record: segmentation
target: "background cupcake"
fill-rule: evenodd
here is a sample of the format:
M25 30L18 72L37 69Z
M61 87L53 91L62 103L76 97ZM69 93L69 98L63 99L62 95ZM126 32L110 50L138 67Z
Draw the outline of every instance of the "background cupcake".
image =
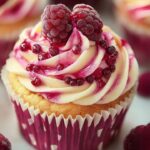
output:
M129 42L135 51L135 53L137 57L139 60L140 64L145 65L150 65L150 61L149 57L150 53L150 30L150 4L149 0L115 0L117 19L118 19L122 26L125 34Z
M44 1L38 0L1 0L0 3L0 46L1 50L0 57L0 66L2 66L5 62L6 58L7 58L10 51L13 48L14 44L16 41L20 32L26 27L34 24L40 17L40 15L43 9L47 2L47 0L42 0Z
M21 130L26 140L39 150L57 149L72 150L85 150L90 149L94 150L101 149L109 143L112 138L117 134L134 94L135 90L138 73L138 66L134 54L126 41L122 39L109 28L103 25L100 17L94 9L87 5L76 5L72 12L62 4L58 5L51 5L47 6L42 16L42 21L38 23L35 27L24 30L20 36L18 41L15 46L13 51L2 72L2 78L14 105Z

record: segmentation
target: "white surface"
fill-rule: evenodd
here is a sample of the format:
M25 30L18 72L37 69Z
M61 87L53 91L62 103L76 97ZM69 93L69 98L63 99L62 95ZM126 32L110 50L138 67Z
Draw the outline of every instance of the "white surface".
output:
M23 141L23 139L19 132L15 115L14 110L13 110L9 101L5 90L0 80L0 133L2 133L6 136L8 137L12 144L12 150L33 150L33 148L28 145L24 139ZM147 99L147 100L138 96L136 96L129 110L125 120L121 131L119 136L118 137L115 141L115 142L111 144L109 148L106 150L123 150L122 145L123 147L123 142L124 138L132 128L138 125L142 124L146 124L150 122L150 100ZM119 32L119 29L115 22L114 18L111 15L111 17L108 15L103 15L106 25L107 24L113 29L117 32Z

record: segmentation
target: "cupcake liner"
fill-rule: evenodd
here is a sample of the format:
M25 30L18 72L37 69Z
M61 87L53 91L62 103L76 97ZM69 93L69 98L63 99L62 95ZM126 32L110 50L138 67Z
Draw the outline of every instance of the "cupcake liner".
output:
M150 34L149 36L147 35L135 33L135 32L130 30L125 27L123 27L123 30L127 39L128 39L128 41L132 47L138 60L140 64L146 66L150 65L150 58L149 60L150 52Z
M5 64L6 60L8 57L10 52L13 48L16 41L16 39L12 39L8 40L4 39L0 39L0 51L1 49L0 56L0 70L4 64Z
M109 143L112 138L117 135L129 106L132 99L134 95L134 91L130 92L129 96L124 98L122 101L113 108L109 108L108 110L100 111L99 113L95 113L93 116L87 115L83 117L79 115L74 118L70 115L66 118L62 115L57 116L54 114L49 115L45 112L41 114L38 109L36 109L32 106L31 108L28 103L24 103L22 99L13 92L10 85L5 75L7 75L3 68L2 74L2 78L10 96L11 100L14 105L18 120L20 129L25 139L38 150L100 150Z
M55 114L47 115L46 113L40 114L39 110L35 110L34 107L29 107L29 104L24 104L20 98L16 99L16 97L12 97L12 101L14 105L17 116L19 123L20 128L23 135L28 142L39 150L101 150L103 146L108 144L112 138L112 137L116 136L120 128L129 105L131 100L132 94L124 100L126 101L120 103L120 105L116 105L115 108L111 108L107 111L101 111L101 114L95 113L93 116L87 115L84 117L80 116L80 115L75 118L70 117L69 115L67 119L63 115L57 116Z

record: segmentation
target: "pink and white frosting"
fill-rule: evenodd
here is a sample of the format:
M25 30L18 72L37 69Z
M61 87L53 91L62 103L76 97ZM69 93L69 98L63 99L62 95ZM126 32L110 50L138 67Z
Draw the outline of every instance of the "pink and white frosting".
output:
M0 6L0 23L3 24L7 23L11 23L19 21L28 16L34 16L34 15L36 16L41 13L45 6L47 2L47 0L1 0L5 2L0 2L1 3L3 3Z
M116 69L106 81L105 79L105 83L101 87L96 80L90 84L87 82L80 86L71 86L67 84L63 80L65 76L70 76L74 78L84 78L90 75L98 68L104 68L107 66L105 62L104 63L106 51L100 46L95 42L91 41L78 30L74 28L72 33L66 44L58 47L59 51L59 54L53 57L50 57L47 59L39 61L36 54L31 51L33 50L23 51L20 50L20 46L23 41L30 43L31 47L35 44L40 45L43 52L48 52L51 45L48 40L47 40L41 36L41 22L36 27L27 29L24 30L20 36L19 40L16 44L13 52L10 57L7 61L6 67L7 71L16 74L20 83L26 88L30 91L37 93L45 98L49 101L54 102L59 104L70 103L70 102L81 105L103 104L111 102L115 100L134 86L137 80L138 76L138 65L133 52L127 42L119 37L114 33L108 27L104 26L102 36L106 38L109 45L113 45L118 53L118 56L116 62ZM29 64L33 64L42 68L48 67L48 69L41 71L34 72L25 70ZM42 82L42 86L35 86L31 84L31 78L35 76L40 78ZM78 55L74 54L72 50L76 45L80 46L82 52ZM61 70L57 70L56 68L58 64L63 64L64 68Z
M123 8L124 9L125 9L127 13L128 13L130 17L136 21L140 21L150 24L150 1L148 0L116 0L117 5L118 5L122 4Z

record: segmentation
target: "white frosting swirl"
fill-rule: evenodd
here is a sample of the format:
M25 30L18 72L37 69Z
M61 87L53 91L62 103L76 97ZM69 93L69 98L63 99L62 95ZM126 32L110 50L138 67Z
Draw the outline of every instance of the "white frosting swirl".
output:
M73 32L65 45L59 48L60 53L57 55L48 59L42 61L38 61L37 55L31 52L32 51L24 52L20 51L20 45L25 39L32 45L37 43L42 47L43 51L47 52L49 50L50 44L48 41L41 36L41 24L39 23L36 27L32 29L28 29L24 30L20 37L19 41L17 42L13 52L10 57L7 61L6 68L9 72L16 74L20 83L30 91L37 93L43 96L47 99L52 102L63 104L64 103L70 103L70 102L81 105L103 104L113 101L123 94L129 90L135 85L138 75L138 65L133 53L130 47L125 41L120 39L112 30L105 26L103 29L103 35L101 36L106 36L109 44L115 46L116 50L118 51L118 55L116 65L116 69L114 73L110 77L104 86L101 89L96 81L91 84L86 82L81 86L71 86L65 83L61 77L68 75L85 78L94 72L98 67L105 68L106 64L103 62L106 51L104 49L94 42L89 41L81 32L74 28ZM33 73L26 71L26 67L28 63L35 64L39 66L47 66L52 69L46 72L42 73ZM32 86L30 77L35 75L39 77L43 83L40 87ZM77 45L80 45L81 49L81 55L76 55L72 52L72 48ZM59 71L55 69L58 64L64 64L65 68Z

